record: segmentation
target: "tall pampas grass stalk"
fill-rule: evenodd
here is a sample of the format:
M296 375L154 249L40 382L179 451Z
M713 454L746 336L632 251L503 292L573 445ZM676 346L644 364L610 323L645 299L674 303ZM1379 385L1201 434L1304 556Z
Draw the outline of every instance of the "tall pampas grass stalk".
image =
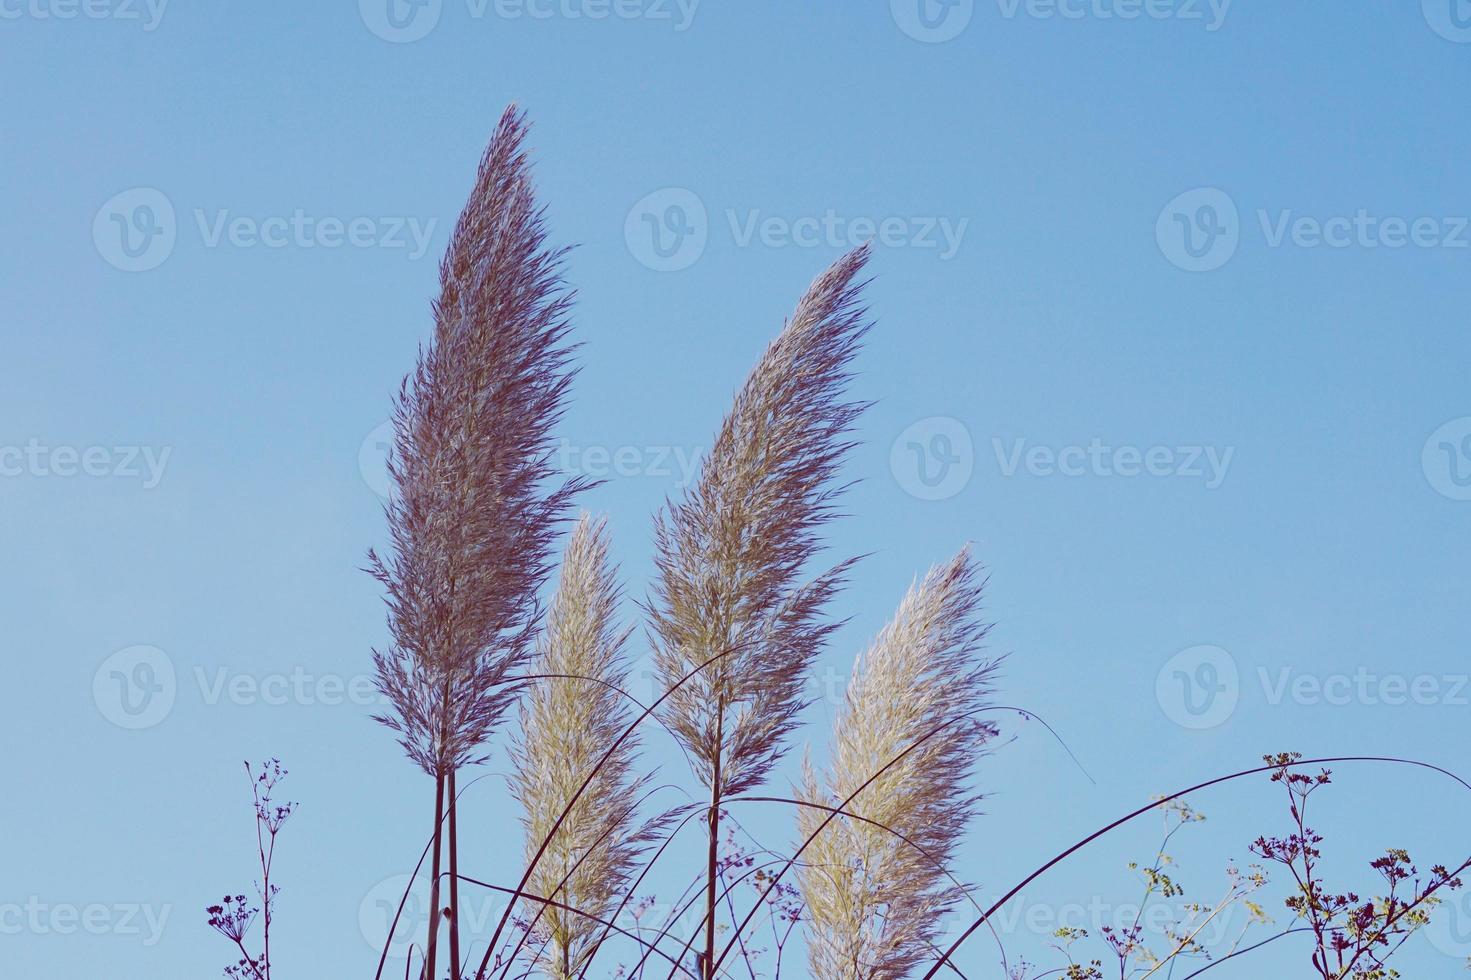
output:
M713 977L721 799L759 784L785 752L784 738L797 722L806 671L833 627L821 614L841 585L850 561L802 581L808 561L820 547L819 528L834 516L835 476L850 446L847 436L863 405L845 399L850 363L868 326L857 278L869 256L866 245L844 256L811 285L777 339L770 345L734 399L695 486L655 520L657 578L648 608L655 639L655 666L667 689L715 657L719 658L671 694L662 718L689 755L696 775L709 791L705 937L702 974Z
M547 247L542 209L536 204L523 144L527 128L521 111L507 108L480 163L475 183L441 264L433 340L420 350L416 369L401 385L394 411L395 439L388 467L397 489L386 508L393 552L387 559L369 551L369 570L386 588L392 646L373 653L378 686L391 708L377 719L395 731L406 754L437 783L430 908L438 910L446 797L450 807L450 953L456 978L459 970L457 843L455 773L463 766L484 761L483 745L520 693L513 677L530 657L539 615L535 593L548 574L550 545L573 494L585 486L579 481L554 482L551 435L572 377L566 336L572 295L561 279L565 250ZM437 913L425 949L425 977L436 980Z
M523 700L520 734L514 743L512 789L523 809L528 862L537 862L528 884L530 892L580 911L543 904L534 913L548 939L546 952L537 957L537 966L550 980L571 980L581 973L595 953L601 937L599 926L623 893L638 858L653 835L651 826L639 826L635 812L646 778L634 774L638 738L617 741L631 719L630 701L620 693L628 672L623 648L631 631L615 625L620 592L610 560L606 521L583 515L572 534L561 567L559 587L550 606L532 670L538 678ZM566 808L592 770L596 775L563 818Z
M893 618L857 663L833 729L830 766L821 777L807 762L800 796L817 805L849 800L843 809L864 819L830 818L820 809L802 808L797 816L800 833L811 840L798 876L807 911L809 968L814 980L900 980L930 952L943 916L966 894L945 869L980 802L971 778L973 766L997 731L974 715L989 702L996 661L983 658L981 645L989 628L978 619L983 584L967 547L909 590ZM872 777L901 754L901 761Z

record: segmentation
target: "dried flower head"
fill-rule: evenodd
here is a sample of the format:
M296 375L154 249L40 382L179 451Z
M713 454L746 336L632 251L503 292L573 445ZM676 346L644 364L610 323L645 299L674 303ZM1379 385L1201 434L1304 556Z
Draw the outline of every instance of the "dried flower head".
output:
M983 582L966 548L909 590L893 618L858 662L833 729L831 766L821 778L806 764L801 797L810 802L834 807L858 793L843 809L873 823L838 816L818 832L828 812L802 807L798 820L803 837L817 835L807 850L799 881L807 904L809 964L817 980L896 980L906 975L929 950L942 917L964 893L944 869L981 799L972 788L971 769L997 731L975 715L989 699L996 662L982 658L982 644L989 627L978 620Z
M805 672L833 626L819 619L824 606L840 586L847 561L803 584L804 567L821 545L816 531L832 517L837 488L831 482L851 444L846 437L862 405L844 399L850 362L868 325L856 278L868 257L866 246L847 254L814 282L740 390L691 491L656 520L657 580L649 610L657 642L655 663L666 689L718 656L669 697L665 721L690 754L697 776L720 797L758 784L783 753L782 741L805 702L800 698Z
M551 540L579 481L556 484L550 438L572 375L566 338L571 294L562 281L563 250L546 247L543 213L536 203L523 144L526 131L523 115L513 107L505 112L480 164L475 184L440 267L441 293L434 305L435 335L396 397L394 446L388 465L397 490L387 507L393 554L386 561L370 551L369 569L386 589L393 646L374 655L378 685L393 708L378 720L395 730L409 757L432 775L482 760L476 751L516 697L517 688L504 682L528 659L537 622L536 590L547 574Z
M650 838L651 828L638 826L635 812L644 780L633 773L638 738L630 736L608 753L630 722L632 702L621 693L627 671L623 648L630 631L615 625L620 592L611 563L605 521L584 515L574 530L565 553L559 587L550 607L532 671L539 676L527 693L521 712L521 732L513 747L512 789L524 809L528 861L551 838L529 881L528 891L578 909L583 915L550 906L534 911L548 944L537 963L547 977L566 980L578 975L596 948L601 929L595 917L606 918L625 889L633 864ZM571 810L557 823L590 772L597 772Z

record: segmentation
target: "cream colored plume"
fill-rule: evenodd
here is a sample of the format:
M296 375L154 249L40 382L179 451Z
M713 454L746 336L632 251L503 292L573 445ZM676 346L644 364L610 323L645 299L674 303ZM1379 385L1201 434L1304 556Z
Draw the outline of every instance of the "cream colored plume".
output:
M633 771L638 739L630 737L600 764L631 719L631 701L616 690L623 687L627 669L622 650L629 632L615 625L619 591L610 559L605 520L582 516L571 536L562 565L560 584L549 610L531 671L538 676L523 701L521 732L513 747L513 791L523 806L527 861L533 859L544 840L551 839L527 886L527 891L601 918L609 915L622 894L634 862L649 838L649 828L639 826L635 813L642 781ZM549 940L537 963L546 976L561 980L576 976L594 951L602 928L594 918L532 902L527 919L540 915L535 931ZM556 823L588 775L597 773L561 824Z
M899 980L929 952L943 916L964 893L944 870L978 805L972 771L996 729L977 716L990 694L995 662L982 658L981 645L988 628L978 620L982 583L967 548L910 589L893 618L859 660L834 726L830 767L821 777L807 764L801 796L810 802L843 809L870 822L834 816L805 852L799 881L806 905L809 963L814 980ZM818 831L829 811L804 807L797 818L803 839Z

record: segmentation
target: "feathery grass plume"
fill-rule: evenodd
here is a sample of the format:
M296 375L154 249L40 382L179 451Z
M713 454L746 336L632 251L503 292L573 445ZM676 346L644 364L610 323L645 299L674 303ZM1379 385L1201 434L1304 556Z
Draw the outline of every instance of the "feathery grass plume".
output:
M797 821L803 838L817 832L798 876L807 907L809 964L814 980L899 980L929 952L943 916L964 893L944 871L981 798L971 787L970 771L997 730L973 715L988 703L997 662L981 657L981 645L990 627L977 619L983 584L967 548L910 589L893 618L859 660L834 727L830 768L822 780L806 762L801 797L809 802L836 806L911 746L921 743L861 792L844 809L877 825L839 816L817 833L827 813L803 807Z
M388 465L397 489L386 508L393 553L386 560L369 551L369 570L386 588L392 647L373 653L378 685L392 709L376 719L395 731L409 758L437 780L433 896L438 909L440 831L447 788L453 821L456 769L485 760L481 747L518 695L518 685L507 683L529 657L539 616L535 593L549 571L548 556L557 525L582 481L553 482L551 429L560 416L572 374L566 337L572 294L561 279L565 249L547 248L543 212L535 202L526 153L524 115L513 106L505 111L479 165L475 183L440 266L441 293L434 305L434 335L396 397L394 446ZM429 980L433 980L436 929L432 929L426 956ZM451 948L457 947L457 929L451 916ZM457 854L451 832L451 865Z
M633 774L638 738L628 737L599 767L599 762L627 727L631 718L630 701L619 692L628 674L623 649L631 630L616 627L616 608L620 594L610 560L606 521L583 515L572 534L563 559L559 586L548 612L532 671L539 676L527 693L521 709L521 732L514 744L512 789L524 809L528 862L534 859L544 840L551 838L527 886L529 892L578 909L585 915L539 904L532 910L549 942L536 964L552 980L568 980L579 975L596 948L600 927L596 917L608 918L653 830L636 822L638 795L647 779ZM560 825L558 820L590 771L598 771Z
M656 639L655 664L666 689L698 670L669 700L663 719L685 748L698 777L710 791L705 971L708 976L714 942L716 869L720 799L759 784L785 750L783 741L806 702L800 696L806 670L834 625L820 619L824 606L840 587L851 560L803 582L804 567L820 546L817 530L834 516L833 503L843 488L831 482L852 443L845 438L864 405L845 400L850 362L868 325L856 278L869 256L867 245L845 255L811 285L779 336L770 345L734 399L695 485L679 503L670 503L655 521L657 579L648 609Z

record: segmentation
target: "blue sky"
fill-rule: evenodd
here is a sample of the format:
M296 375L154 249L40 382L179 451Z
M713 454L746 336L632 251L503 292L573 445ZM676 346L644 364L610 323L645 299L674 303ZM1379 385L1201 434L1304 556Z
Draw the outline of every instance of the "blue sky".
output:
M379 591L359 566L384 536L376 431L428 328L438 258L495 118L512 99L527 108L553 237L572 243L582 370L562 431L568 468L610 477L584 504L608 514L631 598L646 594L652 513L684 480L739 383L807 282L854 241L874 237L871 332L854 392L872 401L831 555L867 554L840 606L848 621L823 659L806 737L819 757L840 679L915 576L969 540L989 569L993 651L1008 654L1003 699L1043 715L1079 756L1090 782L1037 724L1007 723L1017 739L977 768L990 800L958 870L992 896L1071 841L1158 793L1252 764L1265 751L1413 756L1463 770L1471 716L1466 606L1471 533L1469 81L1471 12L1464 0L1269 3L1105 0L756 4L647 0L435 0L391 10L380 0L224 6L115 0L0 0L4 349L0 409L0 606L5 628L6 791L0 797L0 974L213 976L231 953L199 909L252 880L246 758L281 757L301 811L282 836L277 962L296 976L367 976L382 884L412 867L429 824L431 788L367 716L368 650L387 636ZM1464 859L1465 791L1426 773L1346 765L1318 811L1338 884L1368 890L1365 862L1388 845L1409 847L1423 865ZM1003 929L1009 950L1048 963L1043 932L1075 906L1116 909L1139 891L1123 864L1146 856L1156 835L1144 826L1107 838L1024 893L1038 917ZM1284 829L1278 799L1257 779L1194 800L1212 819L1179 839L1180 877L1203 899L1256 835ZM465 802L467 873L504 881L519 837L497 755ZM1406 976L1453 976L1471 950L1471 903L1401 954ZM1214 971L1220 980L1302 962L1289 941ZM998 977L994 943L977 934L959 960L970 977ZM792 835L781 812L742 818L752 833L777 846ZM651 735L649 761L692 793L674 752ZM694 865L693 839L653 889L664 893Z

